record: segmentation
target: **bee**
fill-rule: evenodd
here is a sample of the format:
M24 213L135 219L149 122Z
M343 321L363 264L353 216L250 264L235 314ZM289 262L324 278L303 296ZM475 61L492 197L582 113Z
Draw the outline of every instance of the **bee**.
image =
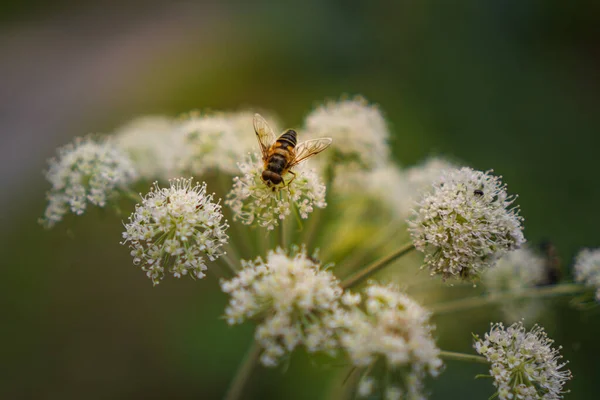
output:
M297 134L294 130L288 129L277 138L272 129L261 115L255 113L253 123L256 134L261 150L264 167L261 177L263 181L268 187L272 187L274 192L276 186L282 183L284 187L287 186L295 179L296 174L290 169L303 161L325 150L332 142L332 138L321 138L309 140L297 144ZM292 179L286 183L282 177L288 172L293 175Z

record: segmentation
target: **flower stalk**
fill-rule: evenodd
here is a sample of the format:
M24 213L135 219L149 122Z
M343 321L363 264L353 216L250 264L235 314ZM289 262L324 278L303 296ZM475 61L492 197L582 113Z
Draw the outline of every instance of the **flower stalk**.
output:
M489 364L485 357L480 356L456 352L446 351L440 351L440 356L442 359L451 360L471 362L478 363Z
M571 283L557 285L531 288L526 290L518 291L509 291L501 294L487 295L465 298L434 305L428 307L433 314L438 315L461 311L496 303L500 303L507 300L516 299L535 298L552 297L564 295L570 295L580 293L587 290L583 285Z
M235 376L224 398L226 400L234 400L241 399L244 388L251 375L253 370L258 363L259 356L261 351L261 348L257 341L253 340L253 341L244 358L239 366Z
M412 243L408 243L400 248L395 252L374 262L370 265L347 278L342 282L341 286L345 289L353 287L360 283L391 263L395 261L406 254L415 249L414 245Z

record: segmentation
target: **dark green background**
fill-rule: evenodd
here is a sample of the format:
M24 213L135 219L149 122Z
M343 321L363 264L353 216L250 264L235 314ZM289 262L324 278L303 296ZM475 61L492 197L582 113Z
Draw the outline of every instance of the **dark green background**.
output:
M131 263L127 250L120 245L121 219L95 209L45 232L35 221L43 213L45 184L41 171L56 147L89 132L109 132L136 115L158 113L174 115L195 108L231 109L251 105L274 110L288 126L298 126L314 105L344 93L361 94L381 105L391 125L394 156L404 165L411 165L431 154L451 156L481 170L493 168L518 195L528 239L535 244L546 238L556 244L567 268L579 247L600 245L598 140L600 92L599 3L583 1L364 2L314 1L297 2L215 3L191 2L51 2L3 2L0 6L0 129L2 137L1 254L0 302L5 319L0 330L0 397L9 399L132 398L220 398L252 337L251 326L230 328L220 319L226 301L213 277L199 282L167 280L156 289ZM574 375L569 399L592 399L598 394L599 312L574 312L561 300L547 302L550 310L543 321L551 337L559 343ZM287 371L261 370L253 378L246 398L326 398L335 384L328 379L344 369L312 366L311 361L299 353ZM472 379L483 368L450 362L441 377L431 385L432 399L486 399L492 392L490 382ZM470 331L483 332L499 314L492 308L437 319L440 347L470 352Z

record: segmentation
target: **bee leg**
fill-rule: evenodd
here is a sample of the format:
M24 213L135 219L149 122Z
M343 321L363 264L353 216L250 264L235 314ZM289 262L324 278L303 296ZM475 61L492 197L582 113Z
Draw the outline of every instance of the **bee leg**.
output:
M288 188L289 191L289 186L293 181L296 177L296 175L293 171L289 170L288 172L293 175L293 177L286 185Z

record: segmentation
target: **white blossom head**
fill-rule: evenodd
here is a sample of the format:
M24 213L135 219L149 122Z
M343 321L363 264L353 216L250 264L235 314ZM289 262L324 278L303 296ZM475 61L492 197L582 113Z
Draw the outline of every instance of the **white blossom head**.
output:
M500 258L494 267L486 270L482 277L482 281L487 289L492 293L499 293L507 291L518 291L537 286L544 283L547 278L545 259L527 246L506 254Z
M596 299L600 302L600 249L582 249L576 257L574 266L575 272L575 278L577 282L580 282L596 289Z
M49 160L49 169L45 175L52 188L47 192L48 203L44 216L40 221L45 227L51 227L61 220L65 214L70 211L77 215L83 214L89 203L103 208L109 199L121 189L126 189L137 177L137 173L128 155L117 147L108 139L97 137L88 136L83 138L76 138L74 142L58 149L58 157Z
M404 394L408 398L421 398L423 394L423 381L426 375L436 376L443 364L439 356L440 352L432 337L433 326L429 324L430 313L416 302L393 286L384 286L371 283L365 290L362 307L356 306L361 300L348 293L342 299L342 303L348 306L337 311L330 320L329 325L337 330L340 343L349 356L353 364L358 367L370 367L379 360L383 360L389 373L385 387L379 387L387 392ZM370 394L379 384L367 375L359 385L363 396Z
M482 276L482 282L490 294L498 294L506 292L513 292L517 293L545 283L547 279L546 260L527 246L525 246L517 250L507 253L499 259L495 266L486 270ZM520 299L507 300L501 303L500 308L506 320L511 322L515 322L525 318L526 320L535 319L543 309L543 304L537 299Z
M338 101L330 101L312 111L306 118L305 123L307 134L311 137L331 137L333 141L329 155L337 158L341 162L345 161L357 163L363 167L370 168L385 164L389 158L388 140L389 134L386 122L380 110L376 106L370 105L363 97L357 97L353 99L342 99Z
M167 180L178 175L178 160L185 151L184 144L181 135L177 134L178 128L177 122L167 117L161 116L146 116L137 118L121 127L115 132L114 139L117 146L128 153L141 177L148 180L162 179Z
M129 244L134 264L139 265L156 286L163 277L166 269L178 278L186 274L194 278L203 278L207 269L205 257L212 262L223 254L221 247L229 241L225 231L228 227L227 223L222 221L223 217L220 204L213 202L213 195L206 194L206 184L192 186L192 178L171 180L169 188L160 188L157 183L136 207L125 227L122 244Z
M264 350L259 360L266 366L275 366L287 354L302 345L310 352L322 351L333 352L336 347L334 332L323 323L324 317L332 313L336 308L343 291L334 275L321 267L314 257L307 256L305 249L293 248L290 253L280 249L268 253L265 261L259 257L253 261L242 261L242 270L232 280L223 280L221 284L222 290L231 296L225 315L230 326L251 319L256 319L260 321L255 333L255 338Z
M519 248L525 241L522 231L522 218L518 213L518 208L512 206L515 198L506 194L506 185L502 184L500 178L492 175L488 172L481 172L466 167L443 172L441 177L433 186L432 191L424 195L418 204L413 217L409 222L411 235L416 248L425 254L425 266L429 267L432 275L440 274L445 278L476 279L483 270L494 265L498 258L507 252Z
M477 352L485 357L491 364L490 372L497 390L497 396L500 400L517 399L534 399L553 400L562 398L564 384L572 377L571 371L563 369L567 362L561 362L562 357L559 353L560 347L556 349L552 347L553 340L549 339L543 328L536 324L528 333L522 323L518 322L506 328L500 323L492 324L491 330L481 339L478 335L474 335L474 347Z
M390 162L383 166L371 170L342 173L336 173L334 185L335 193L344 195L349 194L367 195L377 200L399 220L405 220L407 213L412 209L408 206L412 204L410 191L403 172L399 166Z
M219 171L233 175L238 172L237 163L245 158L248 153L257 147L256 137L253 127L254 112L246 111L239 112L208 112L200 113L196 112L185 115L181 121L180 134L187 150L181 154L180 166L183 170L189 171L195 175L201 175L211 171Z
M326 208L325 197L326 187L315 171L311 169L304 163L294 168L295 177L289 172L282 177L286 185L268 186L262 179L262 173L264 169L264 164L257 154L247 156L245 162L239 162L238 166L243 175L234 178L232 190L228 193L225 203L233 210L234 220L238 220L247 225L257 225L272 230L284 219L296 210L302 219L307 219L309 214L316 208Z

